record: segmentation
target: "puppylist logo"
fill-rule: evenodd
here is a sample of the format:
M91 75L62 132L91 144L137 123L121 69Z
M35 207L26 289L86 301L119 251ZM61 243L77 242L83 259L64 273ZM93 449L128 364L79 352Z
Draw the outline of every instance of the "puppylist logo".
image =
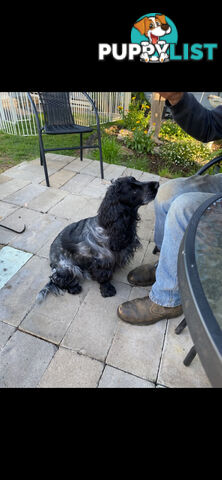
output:
M139 58L140 61L146 63L165 63L171 61L200 61L204 59L210 61L214 60L214 52L218 47L218 43L196 43L192 44L186 43L182 44L182 51L177 52L178 34L177 29L174 23L170 18L163 14L157 13L150 13L140 17L134 24L131 30L131 44L124 43L119 45L115 43L110 44L106 43L99 43L98 59L103 62L109 56L118 61L128 60L129 61L134 61Z

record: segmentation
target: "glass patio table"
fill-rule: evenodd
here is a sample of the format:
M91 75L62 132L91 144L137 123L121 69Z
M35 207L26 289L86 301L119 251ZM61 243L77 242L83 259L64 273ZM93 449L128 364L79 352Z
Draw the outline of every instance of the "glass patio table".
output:
M187 228L182 242L180 248L178 260L178 277L183 309L186 324L187 324L194 344L193 351L197 353L210 382L213 387L222 387L222 193L213 196L205 201L197 210L194 214Z

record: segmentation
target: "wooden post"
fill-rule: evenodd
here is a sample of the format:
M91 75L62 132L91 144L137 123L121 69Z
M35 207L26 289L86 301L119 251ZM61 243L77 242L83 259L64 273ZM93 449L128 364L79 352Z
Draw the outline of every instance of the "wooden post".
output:
M157 144L161 144L162 143L159 139L158 137L161 126L162 115L165 103L165 99L155 92L152 93L151 104L151 111L150 126L148 132L149 135L153 130L154 132L153 139Z

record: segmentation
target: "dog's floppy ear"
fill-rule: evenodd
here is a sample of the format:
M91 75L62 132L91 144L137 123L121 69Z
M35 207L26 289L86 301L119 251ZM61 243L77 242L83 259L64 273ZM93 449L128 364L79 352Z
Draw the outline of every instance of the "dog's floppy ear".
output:
M134 27L140 31L141 35L146 35L147 37L147 32L149 29L150 24L151 22L149 18L148 17L144 17L143 19L139 21L134 24Z
M117 183L113 180L111 185L110 185L102 202L98 210L98 215L100 222L101 226L105 227L106 228L110 227L117 219L119 215L119 209L118 188L118 183Z
M161 24L166 24L167 23L166 20L165 15L160 15L156 14L155 17L158 21L160 21Z

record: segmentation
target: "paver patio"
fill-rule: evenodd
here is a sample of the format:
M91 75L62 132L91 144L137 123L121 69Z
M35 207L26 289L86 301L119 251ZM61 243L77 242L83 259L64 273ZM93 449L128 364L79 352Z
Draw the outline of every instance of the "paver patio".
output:
M48 280L50 270L48 258L50 244L58 233L68 224L79 219L95 215L111 179L124 175L132 175L143 181L156 179L163 183L166 179L137 170L104 163L104 180L100 180L100 171L99 162L84 158L82 162L77 158L65 155L47 154L47 159L51 188L45 187L44 172L38 159L30 162L24 162L0 174L0 223L20 230L24 223L26 227L25 233L17 234L0 227L0 249L6 246L28 253L27 260L0 290L0 387L48 388L52 387L91 388L102 388L211 387L197 355L189 367L183 366L183 359L193 344L187 328L179 336L173 331L183 317L167 321L167 319L151 326L139 327L122 322L116 314L117 306L126 300L147 295L149 288L131 287L127 281L127 273L135 266L144 263L156 261L157 257L152 254L153 246L154 212L152 203L140 208L141 221L139 225L139 234L143 247L137 251L132 262L122 270L115 273L113 282L117 290L116 296L104 299L100 294L98 284L92 281L85 281L82 292L78 295L65 294L59 297L49 296L42 305L35 305L35 297Z

